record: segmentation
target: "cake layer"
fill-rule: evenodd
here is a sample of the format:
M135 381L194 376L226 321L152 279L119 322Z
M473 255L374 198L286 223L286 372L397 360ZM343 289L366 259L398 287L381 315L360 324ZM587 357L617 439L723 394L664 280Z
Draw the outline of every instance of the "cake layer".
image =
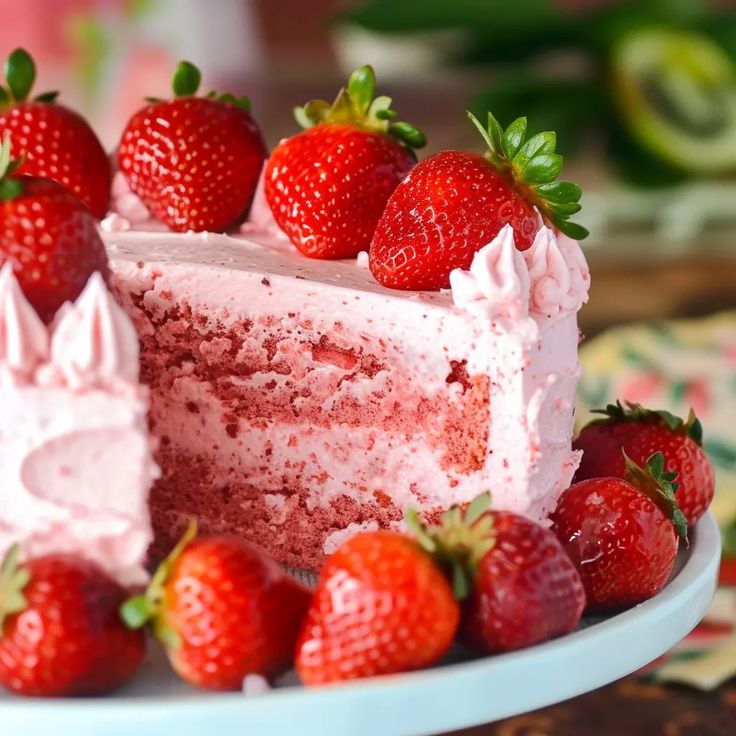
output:
M105 234L117 294L141 335L142 378L151 388L150 426L159 441L158 461L163 473L152 492L151 506L159 553L165 550L189 518L196 517L205 531L233 531L263 546L285 564L314 568L343 537L361 528L398 524L407 506L415 506L429 516L490 489L494 505L542 521L568 483L578 462L571 448L573 398L578 377L576 313L582 299L547 314L530 312L530 304L549 293L548 268L531 284L525 262L517 263L511 236L485 255L499 255L524 270L526 310L512 315L484 295L484 265L453 293L406 293L384 289L357 263L306 260L282 241L207 234L182 236L170 233L110 232Z

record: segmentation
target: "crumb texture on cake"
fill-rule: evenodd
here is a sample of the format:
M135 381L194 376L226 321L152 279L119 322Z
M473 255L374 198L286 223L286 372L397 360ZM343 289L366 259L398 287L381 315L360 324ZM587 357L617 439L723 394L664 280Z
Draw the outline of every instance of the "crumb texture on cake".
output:
M572 476L578 461L571 448L573 398L578 377L576 305L545 314L535 311L530 273L524 313L511 317L488 307L490 299L480 268L476 268L477 294L466 291L466 301L481 309L464 307L457 293L399 293L382 288L355 262L313 262L293 254L282 241L264 244L223 235L180 236L166 233L112 232L105 235L118 296L139 331L143 380L151 390L150 428L159 441L157 459L163 471L150 500L159 555L189 519L196 516L205 531L233 531L259 544L287 564L315 569L338 539L361 528L398 525L409 505L430 516L489 489L495 504L542 521ZM568 297L571 267L561 278ZM539 291L547 299L552 284Z

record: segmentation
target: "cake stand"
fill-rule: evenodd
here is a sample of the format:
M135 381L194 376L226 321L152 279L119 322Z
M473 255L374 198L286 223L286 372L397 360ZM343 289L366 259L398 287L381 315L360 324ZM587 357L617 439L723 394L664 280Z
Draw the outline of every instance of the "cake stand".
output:
M533 648L499 656L471 659L457 651L443 664L429 670L314 689L299 688L292 674L272 690L256 695L203 693L189 688L171 675L156 646L135 682L116 696L98 699L32 700L0 695L0 733L4 736L134 736L226 736L233 734L252 736L416 736L439 733L489 722L536 709L592 690L628 674L657 658L690 632L705 614L716 586L720 549L719 529L710 515L703 517L692 534L689 548L681 552L674 574L665 589L653 599L616 616L584 620L579 631Z

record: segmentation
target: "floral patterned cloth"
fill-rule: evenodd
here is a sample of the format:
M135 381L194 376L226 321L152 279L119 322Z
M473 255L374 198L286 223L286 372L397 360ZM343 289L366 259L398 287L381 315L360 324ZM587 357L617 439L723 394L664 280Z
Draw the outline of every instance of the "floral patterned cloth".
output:
M592 417L589 411L619 399L640 403L652 408L665 409L684 417L692 406L704 425L704 446L716 470L716 496L711 509L724 532L724 558L736 554L736 310L703 319L634 324L612 329L581 346L581 355L584 371L579 390L577 423L580 428ZM663 662L658 664L650 674L661 679L677 681L710 690L736 674L736 560L724 559L720 589L705 622Z

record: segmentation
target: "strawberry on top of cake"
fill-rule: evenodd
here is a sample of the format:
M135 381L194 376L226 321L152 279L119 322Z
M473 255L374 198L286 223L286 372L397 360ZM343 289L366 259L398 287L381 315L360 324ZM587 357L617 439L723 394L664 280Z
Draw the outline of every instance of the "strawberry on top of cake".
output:
M576 468L580 456L571 449L573 400L579 372L577 312L586 299L590 276L578 244L559 232L584 233L566 219L578 209L579 188L554 180L561 166L552 132L526 138L523 119L502 132L493 119L485 136L495 148L473 163L489 170L470 187L492 180L497 196L474 200L455 183L444 193L432 171L439 161L461 160L460 153L433 156L415 166L413 149L425 141L412 125L395 122L389 99L376 94L374 73L367 67L356 70L333 104L315 101L297 111L298 122L312 127L279 144L265 164L260 195L244 234L208 232L171 232L160 224L107 220L103 236L110 258L113 288L139 331L143 379L151 389L150 427L160 442L157 457L163 472L150 497L158 556L195 516L205 531L229 531L256 542L284 563L317 569L326 553L360 529L399 526L405 506L417 505L430 519L451 505L491 489L495 506L545 520ZM131 174L146 161L164 160L171 171L183 161L216 160L219 154L200 137L181 137L174 125L146 129L140 114L122 137L121 170L134 192L140 185ZM160 201L182 213L200 195L204 172L200 171L182 188L162 186ZM238 175L256 184L262 166L255 158L242 162ZM430 235L400 250L406 222ZM191 95L157 103L165 120L177 104L196 104ZM210 97L207 105L233 107L228 97ZM221 190L237 186L225 166ZM368 250L372 272L353 257ZM130 207L135 201L121 189L118 196ZM380 250L394 252L376 267ZM417 210L412 190L428 206ZM412 274L401 268L412 253ZM144 199L153 214L161 209Z

